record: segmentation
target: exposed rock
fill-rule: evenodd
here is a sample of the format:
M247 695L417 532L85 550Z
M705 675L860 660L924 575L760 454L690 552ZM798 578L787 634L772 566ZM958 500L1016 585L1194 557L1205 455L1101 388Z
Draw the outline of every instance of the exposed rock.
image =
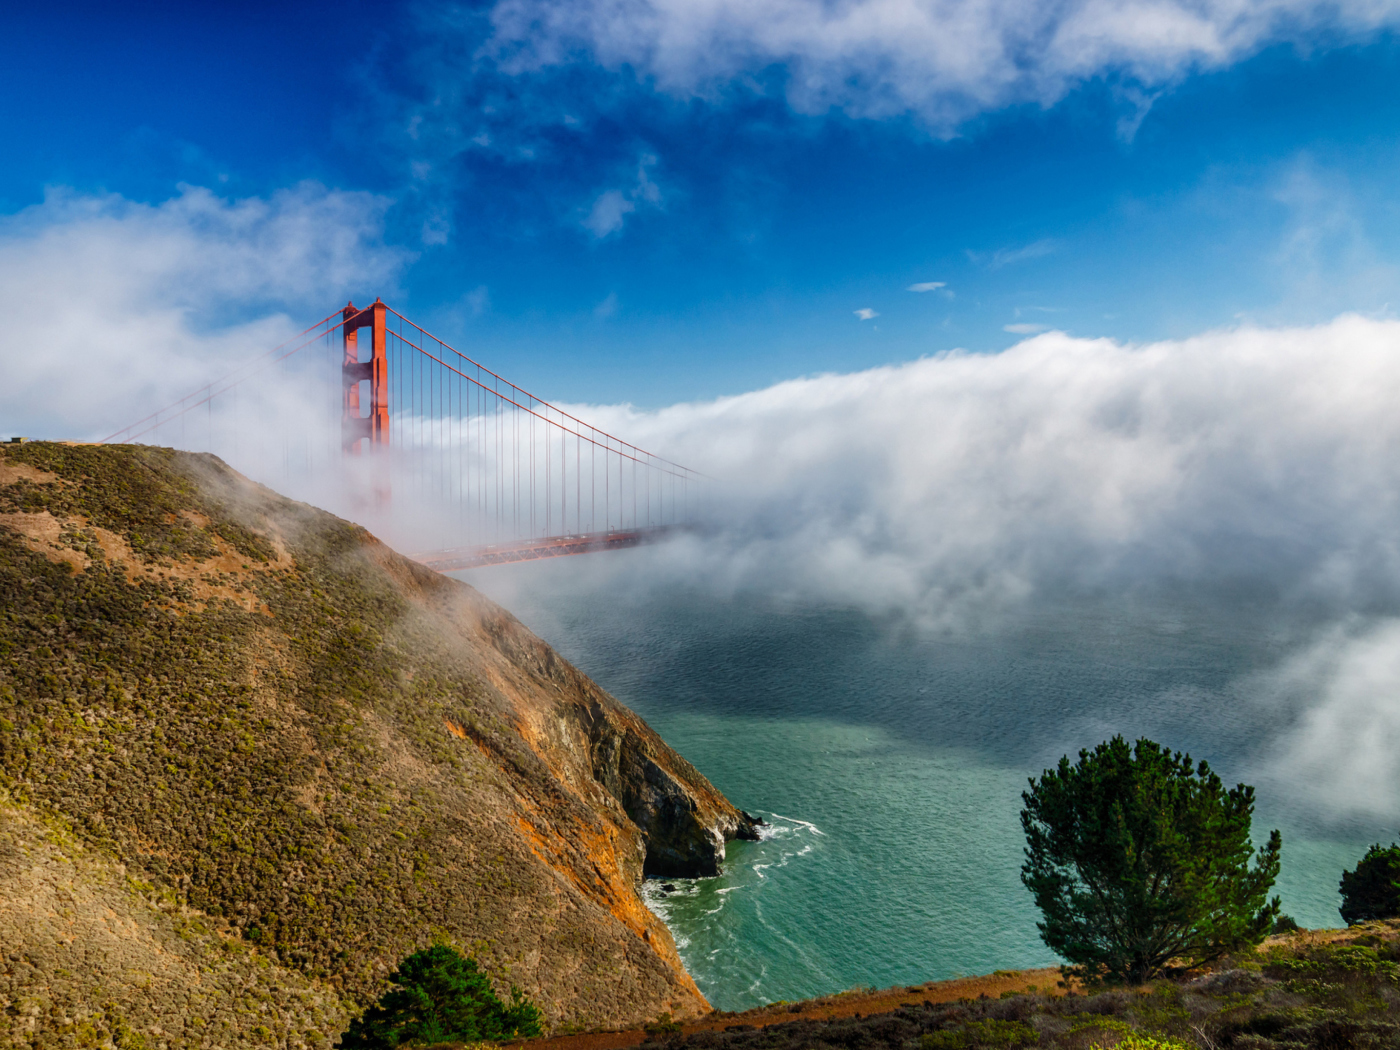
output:
M326 1045L350 1010L376 997L388 972L409 951L446 936L538 1001L552 1024L625 1024L707 1010L666 929L637 894L642 874L713 874L729 837L753 835L754 824L646 726L504 611L473 590L394 554L362 529L251 484L213 458L135 447L100 448L37 443L0 450L0 787L10 798L0 829L15 845L0 865L0 902L72 899L71 917L56 923L57 905L0 908L0 945L19 962L0 963L0 1045L239 1045ZM274 1003L277 1019L242 1029L221 988L239 981L252 1001ZM134 972L158 973L167 984L147 1013L123 1007ZM54 881L21 856L84 857ZM119 953L104 927L130 931ZM65 829L59 845L34 829ZM109 1018L98 989L114 990Z
M757 840L757 820L733 807L690 763L666 746L642 720L608 696L595 695L586 709L577 709L587 736L594 776L604 784L647 838L644 872L647 877L692 878L718 875L725 856L725 841L736 838Z

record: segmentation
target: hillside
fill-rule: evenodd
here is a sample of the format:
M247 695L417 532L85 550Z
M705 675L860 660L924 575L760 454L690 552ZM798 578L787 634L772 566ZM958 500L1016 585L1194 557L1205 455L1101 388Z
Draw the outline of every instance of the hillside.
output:
M693 1018L707 1009L665 930L636 894L642 873L693 875L716 871L727 838L754 835L754 825L642 722L477 591L397 556L361 528L252 484L214 458L134 446L100 447L37 443L0 449L0 1046L326 1045L405 953L442 936L536 998L552 1026L640 1023L664 1012Z

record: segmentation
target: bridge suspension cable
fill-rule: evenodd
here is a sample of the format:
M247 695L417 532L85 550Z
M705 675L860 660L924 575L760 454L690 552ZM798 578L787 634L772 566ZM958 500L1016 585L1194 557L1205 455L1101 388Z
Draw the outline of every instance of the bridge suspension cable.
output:
M348 492L378 505L381 515L391 503L396 527L410 543L437 548L419 559L444 570L635 545L693 521L706 477L591 424L520 387L377 300L362 310L350 305L279 345L104 439L104 443L145 441L216 453L249 475L328 506Z

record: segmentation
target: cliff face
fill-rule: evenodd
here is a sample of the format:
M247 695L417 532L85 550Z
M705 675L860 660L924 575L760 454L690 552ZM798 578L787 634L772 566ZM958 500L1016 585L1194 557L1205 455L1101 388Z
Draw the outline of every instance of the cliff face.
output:
M575 708L573 713L587 737L594 775L621 804L629 817L643 832L648 842L643 874L650 877L705 877L719 874L726 839L758 839L755 818L735 808L689 763L667 747L640 718L608 697L595 692L586 708Z
M248 483L217 460L162 450L33 444L0 451L0 987L0 1046L143 1039L147 1047L226 1043L325 1045L407 951L446 936L538 1000L553 1024L638 1023L665 1011L688 1017L706 1009L666 930L636 894L641 874L713 874L728 838L753 834L750 821L638 719L480 593L398 556L357 527Z

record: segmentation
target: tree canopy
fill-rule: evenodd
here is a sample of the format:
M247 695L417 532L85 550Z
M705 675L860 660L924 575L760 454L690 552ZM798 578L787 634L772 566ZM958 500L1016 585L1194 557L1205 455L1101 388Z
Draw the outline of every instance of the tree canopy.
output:
M1375 919L1400 917L1400 843L1386 848L1374 843L1357 865L1355 871L1343 871L1339 888L1343 899L1340 909L1342 918L1350 925Z
M393 987L360 1018L353 1022L341 1041L342 1050L388 1050L409 1043L473 1042L540 1035L541 1011L514 988L509 1006L500 1000L474 958L466 957L449 945L436 944L408 955L389 979Z
M1194 767L1189 755L1174 753L1144 738L1131 745L1118 735L1070 763L1068 756L1029 785L1021 818L1027 841L1022 877L1044 917L1038 927L1046 944L1086 976L1139 983L1161 972L1173 959L1196 965L1263 939L1279 912L1279 899L1265 900L1279 870L1280 834L1273 830L1265 847L1255 852L1249 836L1254 803L1253 788L1242 784L1227 790L1205 762Z

